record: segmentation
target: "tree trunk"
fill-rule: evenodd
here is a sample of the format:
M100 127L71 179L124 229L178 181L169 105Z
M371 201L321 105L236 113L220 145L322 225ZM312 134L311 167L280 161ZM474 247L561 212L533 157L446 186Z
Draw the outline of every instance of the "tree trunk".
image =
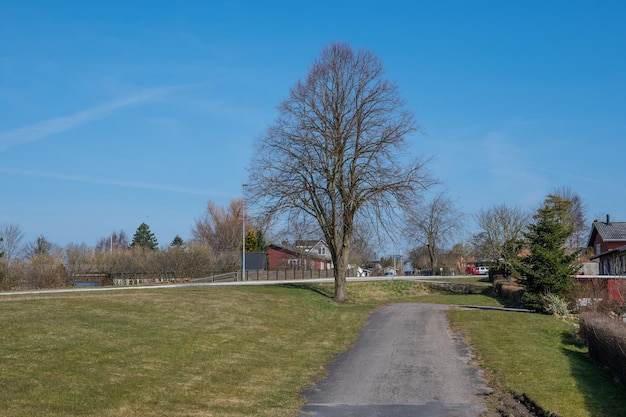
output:
M341 302L346 302L348 298L347 296L346 279L346 271L348 255L347 251L342 251L337 258L336 262L334 266L335 290L335 299Z
M428 245L428 250L431 269L431 273L432 275L436 275L436 271L435 270L437 266L438 262L438 259L437 254L433 246L432 245Z

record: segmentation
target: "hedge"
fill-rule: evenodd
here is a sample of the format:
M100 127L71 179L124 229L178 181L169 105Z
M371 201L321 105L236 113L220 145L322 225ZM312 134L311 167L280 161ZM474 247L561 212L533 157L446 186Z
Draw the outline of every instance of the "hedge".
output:
M592 312L580 314L580 334L588 346L590 358L607 369L619 380L623 383L626 383L626 326L621 319L618 319L602 313Z

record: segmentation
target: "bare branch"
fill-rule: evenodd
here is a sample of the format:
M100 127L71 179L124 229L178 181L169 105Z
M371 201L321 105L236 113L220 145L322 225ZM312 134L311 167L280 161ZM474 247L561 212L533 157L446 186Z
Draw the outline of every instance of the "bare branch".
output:
M373 216L379 220L387 220L386 216L418 200L424 190L433 183L422 159L408 166L402 165L400 156L406 153L406 137L418 130L411 113L405 109L396 85L384 79L384 70L381 60L368 51L354 51L346 44L333 44L322 51L320 56L314 63L305 81L300 81L291 89L289 97L279 108L280 117L257 142L257 147L250 166L250 200L263 214L272 215L294 212L303 213L317 221L329 247L335 268L336 298L345 299L345 274L356 217Z

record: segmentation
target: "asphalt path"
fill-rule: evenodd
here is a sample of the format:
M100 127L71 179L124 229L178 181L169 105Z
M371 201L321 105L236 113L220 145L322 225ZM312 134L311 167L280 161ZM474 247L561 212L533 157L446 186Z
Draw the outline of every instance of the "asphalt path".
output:
M346 417L350 416L369 417L478 417L486 408L480 397L489 392L479 370L470 364L471 354L468 346L450 331L445 312L447 306L415 303L401 303L387 306L372 313L352 349L338 356L327 368L328 376L303 394L308 402L301 409L299 417Z
M49 294L75 292L120 291L171 289L172 288L204 287L225 286L254 286L273 285L296 284L319 283L333 283L335 278L314 278L312 279L276 280L250 281L233 281L211 282L182 283L170 284L137 285L121 286L90 287L74 288L76 287L54 289L10 291L0 292L0 296L30 295L35 294ZM346 282L387 281L399 280L410 281L415 281L435 283L445 283L452 279L467 278L467 276L452 276L436 277L440 279L427 278L416 276L405 276L395 277L384 276L380 277L350 277L346 278Z

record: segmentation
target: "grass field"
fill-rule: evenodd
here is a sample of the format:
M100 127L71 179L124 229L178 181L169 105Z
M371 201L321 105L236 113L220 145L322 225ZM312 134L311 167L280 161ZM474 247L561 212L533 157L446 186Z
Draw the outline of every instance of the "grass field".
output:
M584 343L575 337L576 331L572 324L551 316L536 314L493 311L465 311L455 310L448 313L453 326L462 330L471 343L482 367L508 391L518 394L525 394L544 409L564 417L626 417L626 397L625 388L614 383L611 377L588 360Z
M303 401L299 392L324 376L324 367L336 354L349 348L370 311L380 305L396 301L416 301L452 304L499 305L499 301L484 295L431 295L423 284L403 280L348 284L351 303L337 304L331 299L332 285L196 288L0 297L0 416L294 416ZM454 323L466 329L486 367L510 390L527 393L541 404L552 404L550 398L537 395L527 387L544 378L547 365L527 359L522 366L528 374L515 385L490 361L500 356L486 349L502 350L511 360L522 355L516 350L553 349L559 360L566 360L560 372L574 375L571 380L579 385L559 389L557 396L591 411L587 414L561 414L588 416L618 416L602 409L601 400L590 387L600 385L613 386L610 378L586 362L583 347L566 337L568 327L544 327L543 321L566 326L551 317L457 310L451 313ZM533 339L511 339L509 328L536 328ZM481 339L490 338L494 333L504 340L483 346ZM611 393L617 407L626 410L626 402ZM592 382L583 383L581 377Z

